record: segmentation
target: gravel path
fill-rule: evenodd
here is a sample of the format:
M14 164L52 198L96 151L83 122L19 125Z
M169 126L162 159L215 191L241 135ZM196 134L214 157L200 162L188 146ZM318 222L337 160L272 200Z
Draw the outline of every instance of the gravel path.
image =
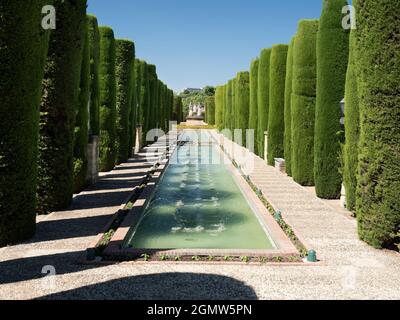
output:
M355 220L349 217L333 203L320 200L309 190L298 185L290 178L264 163L260 158L255 158L255 170L251 175L252 180L261 188L268 199L281 210L285 219L309 245L317 251L321 263L316 265L290 266L205 263L124 263L109 265L78 265L76 260L93 239L151 165L142 158L136 158L106 175L94 186L75 198L72 206L69 210L38 218L38 234L31 241L16 246L0 249L0 299L216 299L400 299L400 255L394 252L375 250L358 240ZM43 277L50 268L42 269L46 266L54 266L56 275L52 277Z

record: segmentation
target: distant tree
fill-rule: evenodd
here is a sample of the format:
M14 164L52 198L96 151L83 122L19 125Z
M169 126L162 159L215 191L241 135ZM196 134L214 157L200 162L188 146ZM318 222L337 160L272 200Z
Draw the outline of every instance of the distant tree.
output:
M214 96L215 94L215 87L210 86L206 86L203 90L203 93L208 96Z

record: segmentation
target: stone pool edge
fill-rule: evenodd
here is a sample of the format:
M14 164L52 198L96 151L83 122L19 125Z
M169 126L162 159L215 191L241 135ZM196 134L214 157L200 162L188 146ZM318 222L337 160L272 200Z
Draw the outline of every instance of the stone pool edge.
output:
M248 184L246 180L239 173L232 163L226 164L235 181L242 190L247 201L250 201L256 208L259 214L270 234L270 236L279 248L260 250L252 249L248 250L240 249L147 249L123 248L125 240L132 226L138 219L145 209L148 201L156 188L166 169L171 157L178 145L177 143L173 148L170 144L169 156L158 168L151 178L146 187L134 204L127 216L119 227L102 253L102 257L109 261L126 261L135 260L144 256L150 256L179 257L180 261L189 259L195 257L212 257L216 258L230 257L230 259L223 262L237 262L238 259L248 259L252 261L257 258L276 259L276 258L289 260L300 256L300 253L278 224L273 218L265 206ZM224 157L228 156L219 148L217 143L216 147ZM289 264L303 263L295 260ZM196 261L196 263L203 263L206 261ZM216 263L211 260L205 263ZM289 262L278 262L282 264Z

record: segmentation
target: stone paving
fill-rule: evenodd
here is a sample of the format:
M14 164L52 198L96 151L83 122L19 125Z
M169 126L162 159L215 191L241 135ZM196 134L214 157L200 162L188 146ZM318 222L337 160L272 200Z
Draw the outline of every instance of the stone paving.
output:
M263 160L255 157L255 171L249 175L272 203L282 211L284 219L293 226L310 247L316 250L322 263L302 266L244 264L151 262L127 263L104 265L78 265L77 259L124 200L135 184L151 165L142 158L133 159L105 176L94 186L75 198L73 206L69 210L38 218L38 232L35 238L24 244L0 249L0 299L215 299L400 299L400 255L394 252L374 249L358 240L355 220L334 205L319 199L309 190L298 185L291 179L274 168L267 166ZM43 266L55 266L55 277L42 277ZM214 131L210 131L216 137L221 137ZM221 139L225 145L229 145L228 141Z

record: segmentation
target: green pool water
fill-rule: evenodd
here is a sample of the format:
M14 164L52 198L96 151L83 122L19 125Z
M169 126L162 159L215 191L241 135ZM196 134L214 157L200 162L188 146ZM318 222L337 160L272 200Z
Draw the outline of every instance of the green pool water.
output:
M218 151L215 145L204 146L204 145L187 144L177 148L165 173L148 206L138 227L132 228L126 242L126 246L141 249L271 249L275 248L266 231L228 169L224 164L208 164L211 158L218 158Z

